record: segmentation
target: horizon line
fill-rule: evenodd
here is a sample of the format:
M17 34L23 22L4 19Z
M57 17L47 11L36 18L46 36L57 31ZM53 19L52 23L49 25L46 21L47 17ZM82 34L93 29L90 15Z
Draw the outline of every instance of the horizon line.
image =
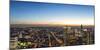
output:
M94 26L96 24L9 24L12 25L68 25L73 26L84 25L90 26Z

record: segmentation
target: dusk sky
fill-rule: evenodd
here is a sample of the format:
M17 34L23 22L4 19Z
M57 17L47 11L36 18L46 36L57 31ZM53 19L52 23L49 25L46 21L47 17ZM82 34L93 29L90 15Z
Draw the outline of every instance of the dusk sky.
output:
M56 3L58 4L51 3L53 4L49 3L45 3L33 2L27 2L15 1L11 1L10 6L10 18L11 22L9 23L14 24L59 24L63 25L68 24L81 24L90 25L94 25L94 6L90 5L78 5L64 4L60 4Z

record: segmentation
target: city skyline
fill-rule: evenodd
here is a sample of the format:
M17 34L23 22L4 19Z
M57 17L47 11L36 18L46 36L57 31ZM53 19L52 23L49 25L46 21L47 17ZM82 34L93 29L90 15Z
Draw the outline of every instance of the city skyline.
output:
M95 14L94 13L94 9L95 9L93 5L84 5L68 4L53 3L37 2L30 2L14 0L10 0L10 42L9 40L10 44L9 43L10 47L10 50L25 49L39 48L54 47L68 46L85 45L91 45L95 44L95 31L94 27L95 29L94 18Z
M11 10L10 15L11 21L10 19L11 24L52 24L67 25L67 24L74 25L81 25L79 24L88 25L94 25L94 6L90 5L79 5L65 4L60 4L56 3L58 4L52 3L47 3L33 2L27 2L11 1L10 6L10 12Z

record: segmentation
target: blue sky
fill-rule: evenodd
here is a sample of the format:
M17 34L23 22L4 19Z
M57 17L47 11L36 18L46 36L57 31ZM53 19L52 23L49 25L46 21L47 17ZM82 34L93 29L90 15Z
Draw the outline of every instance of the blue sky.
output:
M78 5L64 4L56 4L52 3L51 5L51 3L47 3L33 2L29 2L15 1L11 1L10 6L10 12L11 24L94 24L94 6L84 5Z

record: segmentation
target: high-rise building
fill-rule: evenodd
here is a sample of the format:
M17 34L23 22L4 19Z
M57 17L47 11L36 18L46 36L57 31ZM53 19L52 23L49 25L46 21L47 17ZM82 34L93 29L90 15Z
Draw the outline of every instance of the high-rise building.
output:
M11 44L10 49L13 50L17 48L18 38L16 37L14 37L10 39L10 43L11 41L10 46Z

